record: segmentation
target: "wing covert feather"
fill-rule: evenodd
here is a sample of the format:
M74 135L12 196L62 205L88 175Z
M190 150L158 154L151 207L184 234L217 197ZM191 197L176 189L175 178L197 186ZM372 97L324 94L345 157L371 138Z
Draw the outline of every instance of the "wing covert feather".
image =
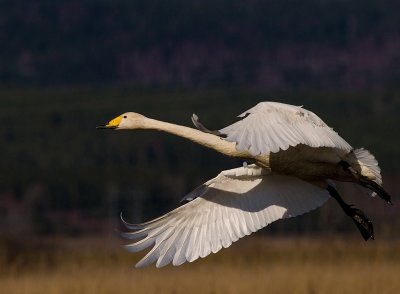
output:
M301 107L275 102L262 102L238 116L243 119L220 130L219 133L226 136L225 140L232 142L236 142L236 148L240 151L248 151L253 155L263 155L271 152L275 153L281 150L286 150L290 147L300 144L304 144L313 147L331 147L347 151L351 151L352 147L331 128L322 121L316 114Z

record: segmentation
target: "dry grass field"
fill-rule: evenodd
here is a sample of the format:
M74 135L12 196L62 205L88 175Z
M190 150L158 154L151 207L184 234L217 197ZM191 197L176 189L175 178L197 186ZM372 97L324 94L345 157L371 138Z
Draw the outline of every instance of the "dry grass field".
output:
M360 238L348 239L317 239L249 237L244 239L215 255L178 267L169 266L159 269L152 267L137 270L133 266L142 254L130 254L123 251L113 238L97 239L65 239L34 242L27 241L23 246L11 243L3 243L1 252L0 287L2 293L141 293L305 293L397 293L400 286L400 242L378 241L364 243Z

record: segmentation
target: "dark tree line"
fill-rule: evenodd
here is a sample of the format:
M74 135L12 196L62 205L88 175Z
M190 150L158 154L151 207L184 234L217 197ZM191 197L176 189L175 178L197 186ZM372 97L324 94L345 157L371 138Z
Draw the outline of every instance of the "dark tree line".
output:
M138 84L176 84L188 86L198 85L243 84L255 85L264 88L301 87L326 89L333 88L357 89L395 87L400 79L400 45L399 41L400 23L397 12L400 8L399 1L354 1L318 0L258 1L221 0L189 1L182 0L124 1L11 1L3 0L0 6L0 81L13 84L23 82L46 85L80 83L98 83L122 81Z

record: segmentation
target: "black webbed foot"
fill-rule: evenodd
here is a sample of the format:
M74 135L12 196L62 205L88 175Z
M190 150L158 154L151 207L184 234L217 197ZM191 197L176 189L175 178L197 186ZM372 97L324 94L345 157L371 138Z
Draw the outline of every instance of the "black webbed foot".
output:
M341 197L334 187L328 185L327 189L330 195L335 199L346 214L347 215L352 218L353 221L357 227L364 239L366 241L370 239L374 239L374 234L373 225L364 212L356 208L352 205L347 204Z
M345 211L346 214L351 217L353 221L359 230L365 241L369 240L370 239L374 240L374 231L372 222L368 219L364 212L359 209L352 207L352 205L349 205L347 211Z

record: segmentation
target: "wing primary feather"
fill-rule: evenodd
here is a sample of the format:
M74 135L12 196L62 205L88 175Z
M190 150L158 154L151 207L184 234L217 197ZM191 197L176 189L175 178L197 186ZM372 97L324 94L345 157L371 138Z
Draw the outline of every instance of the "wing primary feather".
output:
M202 221L200 230L198 243L199 249L199 257L204 257L203 252L206 252L208 244L207 243L207 234L208 224L210 212L209 206L208 205L207 209L203 215L203 221Z
M157 267L162 267L166 265L172 261L176 252L176 248L174 242L180 238L184 229L184 227L180 226L177 224L177 228L178 228L168 240L166 240L164 245L161 251L160 250L160 255L157 261L156 266Z
M148 234L148 230L150 230L146 228L139 231L129 232L124 232L120 231L118 232L120 236L126 239L134 240L139 239L140 239L147 236Z
M142 240L135 243L131 244L124 245L125 249L129 251L130 252L138 252L143 250L151 246L155 243L155 239L151 238L146 238Z
M188 223L182 235L182 244L177 251L174 258L173 263L175 265L179 265L187 261L186 255L190 247L189 247L192 230L195 219L196 218L188 219Z
M149 251L147 255L140 260L136 265L137 268L139 268L147 265L154 262L159 258L160 254L161 251L163 247L161 246L167 238L173 234L173 227L166 229L159 237L156 241L156 242L153 248Z
M229 215L227 212L227 208L226 206L222 206L221 208L222 212L222 217L221 222L223 233L223 239L222 244L224 248L226 248L230 246L232 242L231 232L230 230Z
M174 266L177 266L182 264L187 261L186 258L186 252L188 247L189 239L189 230L190 229L186 228L183 233L181 238L182 242L178 244L177 245L178 249L176 252L172 262Z

